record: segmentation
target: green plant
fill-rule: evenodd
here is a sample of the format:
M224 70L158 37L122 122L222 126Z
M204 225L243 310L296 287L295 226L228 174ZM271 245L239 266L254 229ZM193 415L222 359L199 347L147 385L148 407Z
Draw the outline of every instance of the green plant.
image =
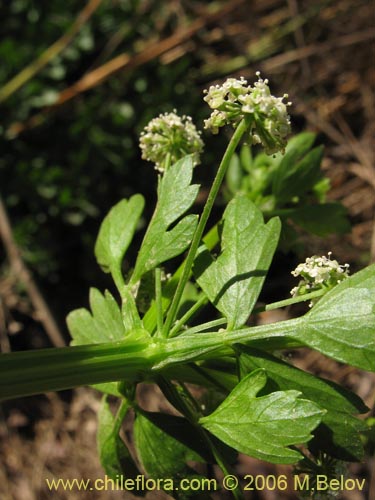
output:
M270 156L262 152L252 157L251 150L247 144L243 145L239 155L233 155L226 176L226 198L230 199L237 194L242 193L252 200L263 213L266 219L277 215L282 220L282 231L280 239L280 246L285 250L294 249L298 244L298 234L296 230L296 226L303 230L321 237L334 233L342 234L350 230L350 225L346 215L346 210L340 203L327 201L326 196L330 188L329 179L323 176L320 167L323 156L323 146L313 146L316 136L310 132L303 132L290 139L286 148L285 156L280 153Z
M120 306L110 292L90 289L90 308L73 311L66 319L73 338L71 347L5 354L0 357L0 399L6 399L51 390L58 390L89 384L105 393L99 416L98 444L101 461L108 475L133 477L138 474L138 466L119 434L122 421L131 407L135 413L134 436L137 458L146 474L153 478L178 478L197 475L186 463L191 460L218 464L225 474L230 474L238 452L271 462L290 464L302 461L314 468L304 445L315 455L323 453L340 460L360 460L363 452L360 435L367 427L353 415L368 411L360 398L334 383L302 371L279 359L274 351L306 345L334 359L367 370L375 370L375 266L370 266L349 277L346 268L328 258L316 258L297 268L296 273L304 279L291 298L259 308L256 304L278 243L281 227L280 219L274 216L265 224L261 211L246 193L236 194L226 207L222 221L204 235L211 210L230 163L241 140L262 145L270 155L284 150L289 129L289 118L283 98L275 98L270 93L267 81L260 79L252 87L244 80L229 79L223 85L210 88L205 99L214 111L205 126L217 133L220 126L233 124L234 132L219 166L201 215L187 214L197 197L199 186L191 183L194 165L197 161L202 144L199 134L190 121L181 120L172 113L158 117L141 138L143 156L154 161L159 172L156 209L146 231L133 268L125 278L121 267L136 230L144 207L144 199L140 194L121 201L112 208L102 223L95 247L96 258L103 270L111 275L121 298ZM300 318L250 328L245 324L252 313L312 300L312 309ZM136 387L141 382L156 383L181 416L146 412L137 402ZM282 160L273 171L278 199L286 201L287 186L297 168L289 156L288 170ZM317 186L316 164L299 158L306 153L306 145L295 161L305 177L311 177L310 187ZM194 324L194 317L210 302L217 309L217 316L202 324ZM173 275L166 274L161 266L188 250L187 255ZM193 397L186 383L199 384L206 392L206 404ZM116 396L122 402L114 417L109 405L108 395ZM232 490L235 498L243 498L238 486ZM195 493L174 491L179 498ZM303 190L298 182L293 197ZM210 253L220 245L217 256Z

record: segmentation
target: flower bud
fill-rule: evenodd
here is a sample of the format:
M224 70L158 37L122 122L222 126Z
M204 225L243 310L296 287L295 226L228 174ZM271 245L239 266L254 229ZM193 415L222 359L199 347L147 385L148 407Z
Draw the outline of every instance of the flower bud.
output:
M214 110L209 119L205 120L205 128L210 129L215 135L222 126L230 124L236 127L246 114L252 116L252 122L249 130L250 142L254 144L260 143L268 154L274 154L279 151L285 152L286 138L290 131L290 118L287 112L287 108L291 103L284 103L284 99L288 97L285 93L284 97L275 97L271 94L268 84L268 80L263 80L257 71L258 80L253 87L248 85L246 80L242 77L238 80L233 78L227 79L223 85L212 86L207 90L204 99L210 107Z

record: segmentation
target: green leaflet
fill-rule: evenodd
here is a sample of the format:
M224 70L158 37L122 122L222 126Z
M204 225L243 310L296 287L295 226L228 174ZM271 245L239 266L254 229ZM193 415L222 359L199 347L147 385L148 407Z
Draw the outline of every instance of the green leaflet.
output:
M226 186L231 194L234 195L240 191L242 187L242 182L244 174L240 161L239 155L234 154L231 159L226 175L225 180L226 178Z
M236 196L228 205L224 213L224 224L221 242L221 254L215 261L207 250L200 253L196 259L194 267L194 273L199 284L210 300L228 320L228 329L238 328L246 322L255 304L261 290L277 244L280 231L280 222L276 217L265 224L261 213L251 201L245 196Z
M202 481L203 477L187 465L188 461L200 462L211 461L211 455L206 443L202 443L197 434L197 429L187 419L166 414L142 411L139 407L134 425L134 440L138 458L147 476L157 479L165 479L162 485L163 489L170 495L181 500L187 500L197 496L201 498L196 486L192 489L186 489L186 482L183 490L179 491L179 480L189 480L196 479L195 485ZM192 451L194 447L198 452Z
M247 144L243 144L240 151L240 157L241 163L243 167L246 172L250 172L252 168L252 165L253 161L251 147Z
M318 455L319 451L325 451L331 456L341 460L358 462L362 460L364 455L364 451L362 439L363 435L367 430L365 422L347 413L330 411L328 415L323 417L322 422L316 431L314 437L309 444L309 447L314 454Z
M139 472L133 460L127 447L120 437L119 432L122 420L130 406L125 404L122 410L121 418L117 422L111 411L105 395L102 400L98 415L97 445L100 461L103 468L108 476L115 480L121 475L128 478L136 477Z
M137 340L141 337L148 334L143 329L133 298L127 288L124 289L124 296L122 300L122 311L109 291L105 291L104 296L100 291L95 288L91 288L89 299L92 314L89 310L82 308L72 311L67 317L67 324L73 339L70 345L92 344L123 340L127 332L132 331L131 336L132 340Z
M67 317L67 324L73 339L70 345L77 345L99 343L121 340L125 337L125 331L120 310L117 303L108 290L103 296L100 291L94 288L90 288L90 306L92 314L87 309L82 308L72 311Z
M321 159L318 154L317 164L309 165L309 162L304 162L305 155L310 155L309 151L315 139L315 134L307 132L297 135L289 141L286 149L286 153L282 158L274 174L273 179L272 192L280 203L293 197L301 195L303 193L295 190L297 185L298 187L300 174L304 175L304 170L310 171L312 167L312 173L318 173ZM301 186L303 192L311 188L310 184L307 186ZM293 191L288 191L290 186ZM312 159L315 160L315 154Z
M319 146L309 151L299 162L288 161L287 154L282 160L279 167L274 176L273 191L278 203L285 203L297 196L301 196L312 189L315 184L320 178L320 165L323 155L323 146Z
M167 415L144 412L144 415L138 412L134 426L134 433L135 445L138 457L147 475L154 478L158 478L175 477L181 474L184 478L189 473L189 469L186 464L187 460L202 461L202 459L187 446L163 430L152 421L154 415L159 421L165 417L166 428L169 425L176 428L181 427L182 422L189 423L183 419ZM190 439L192 438L190 427L187 427Z
M224 442L241 452L254 457L274 463L296 463L301 457L300 452L288 448L288 446L308 442L312 437L310 433L319 423L324 412L313 402L299 398L301 393L293 390L276 392L260 397L255 396L263 388L267 380L265 372L260 369L251 373L242 379L225 400L211 415L200 419L200 423L209 431Z
M127 249L132 239L144 207L144 197L137 193L128 200L123 199L112 208L104 219L101 225L95 246L95 255L98 262L105 272L110 272L114 273L121 270L121 264Z
M136 307L134 298L129 289L123 282L121 267L123 259L127 249L131 242L144 207L144 198L140 195L134 195L129 200L123 199L113 207L103 221L98 236L95 246L95 254L98 262L105 272L111 272L122 297L122 310L123 324L121 329L129 330L142 328L142 324ZM100 327L106 327L109 332L120 324L117 316L116 324L101 322ZM100 315L96 314L91 303L95 318L99 323ZM80 310L81 323L84 320L84 310ZM103 307L101 313L105 312Z
M144 273L156 267L161 263L178 255L186 249L192 238L197 222L197 216L189 215L180 220L173 228L169 229L193 204L197 195L199 186L191 184L193 164L191 156L187 156L170 167L164 174L160 181L158 192L158 202L152 219L146 233L139 252L131 282L136 283Z
M321 425L314 431L314 439L308 444L314 446L319 443L318 448L338 458L349 460L361 460L363 453L363 446L360 439L359 433L367 428L362 421L351 415L358 413L366 413L368 409L359 397L334 383L312 375L259 350L240 345L236 348L241 352L240 359L240 371L244 375L258 368L266 369L270 390L287 390L291 389L300 391L304 397L317 403L321 407L328 411L323 417Z
M295 332L291 336L295 339L335 359L369 371L375 371L375 263L346 279L323 297L319 301L306 315L299 319L300 324Z
M310 205L294 208L288 215L292 220L306 230L319 236L323 237L333 233L342 234L350 231L350 224L347 218L347 211L345 207L338 203L326 203L318 205Z

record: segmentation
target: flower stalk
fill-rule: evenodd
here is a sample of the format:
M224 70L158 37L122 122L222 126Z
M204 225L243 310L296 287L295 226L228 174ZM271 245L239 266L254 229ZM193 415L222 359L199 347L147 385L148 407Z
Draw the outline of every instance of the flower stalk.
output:
M175 319L185 286L189 278L191 269L209 217L213 206L231 159L241 139L250 126L252 121L249 115L240 122L233 135L228 145L221 162L209 193L198 224L194 234L188 254L185 261L184 267L179 280L175 294L168 312L164 326L164 336L167 337Z

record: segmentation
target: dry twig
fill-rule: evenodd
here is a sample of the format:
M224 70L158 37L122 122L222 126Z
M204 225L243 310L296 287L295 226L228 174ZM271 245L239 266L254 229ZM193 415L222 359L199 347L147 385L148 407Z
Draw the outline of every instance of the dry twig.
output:
M3 242L10 265L13 272L18 279L24 286L32 304L36 311L37 315L53 345L60 347L65 345L64 338L57 325L53 317L47 304L33 278L31 273L24 262L21 256L20 251L14 239L9 219L1 195L0 198L0 236Z
M28 81L32 78L52 60L57 55L68 46L75 36L100 5L102 0L90 0L86 6L77 17L75 21L69 30L46 50L34 61L25 68L1 88L0 89L0 103L7 99Z

